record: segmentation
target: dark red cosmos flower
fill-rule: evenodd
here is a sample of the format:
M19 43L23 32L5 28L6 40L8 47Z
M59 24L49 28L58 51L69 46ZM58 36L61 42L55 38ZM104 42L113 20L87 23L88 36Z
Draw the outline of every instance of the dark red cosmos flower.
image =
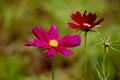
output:
M42 28L38 27L34 27L32 31L33 31L33 32L36 37L32 42L27 42L26 41L25 46L34 46L40 48L46 49L48 50L46 54L46 56L55 56L57 55L57 51L62 53L67 56L69 56L73 54L73 53L72 51L67 49L68 48L79 46L81 42L80 36L78 35L70 35L72 34L67 35L60 39L59 36L59 34L56 26L54 25L52 25L48 33L43 30Z
M101 19L97 21L95 21L97 17L98 16L94 13L95 14L89 13L87 15L87 13L86 9L83 15L78 11L77 10L76 14L72 14L71 17L77 24L72 23L68 23L69 27L73 29L77 29L86 31L90 31L89 30L97 25L99 25L102 21L103 23L104 18Z

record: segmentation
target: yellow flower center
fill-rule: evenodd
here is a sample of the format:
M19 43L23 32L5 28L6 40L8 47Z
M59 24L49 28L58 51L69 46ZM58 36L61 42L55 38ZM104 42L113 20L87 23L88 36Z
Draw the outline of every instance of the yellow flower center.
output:
M57 47L58 45L58 41L57 41L53 39L54 40L50 40L49 43L49 45L52 47Z
M91 25L87 23L83 23L84 26L91 27Z

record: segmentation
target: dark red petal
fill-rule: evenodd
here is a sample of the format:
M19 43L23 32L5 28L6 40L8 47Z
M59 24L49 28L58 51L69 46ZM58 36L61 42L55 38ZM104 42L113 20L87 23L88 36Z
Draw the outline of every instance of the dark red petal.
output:
M82 18L82 16L80 12L78 11L77 10L76 15L78 18Z
M91 28L95 26L101 24L99 23L103 22L104 18L101 19L97 21L91 25Z
M83 17L87 17L86 16L87 11L85 10L83 14Z
M86 16L87 11L85 10L83 15L84 21L85 23L87 19L87 14Z
M73 23L68 23L69 27L73 29L80 29L79 25L77 25Z
M80 12L78 11L77 10L76 15L77 18L80 22L80 24L83 24L83 18Z
M87 15L88 24L92 24L96 19L96 17L97 17L95 13L94 14L90 13Z
M77 13L77 15L76 14L72 14L71 17L76 23L81 24L82 24L83 20L82 22L82 18L79 17L82 15L78 15L80 13Z

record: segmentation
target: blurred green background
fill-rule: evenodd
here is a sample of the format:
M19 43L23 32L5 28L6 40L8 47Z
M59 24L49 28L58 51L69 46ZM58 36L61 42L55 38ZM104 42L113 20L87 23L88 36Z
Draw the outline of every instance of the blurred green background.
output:
M31 41L34 36L32 32L32 28L35 26L39 26L43 28L47 31L48 31L52 24L54 24L58 27L59 31L61 37L65 35L66 34L77 34L73 30L68 27L67 23L69 22L73 22L70 17L71 14L77 12L75 11L79 11L82 13L86 10L89 12L95 12L98 16L97 20L103 17L104 17L104 21L99 28L97 28L98 31L103 34L104 37L111 36L110 42L111 41L118 41L118 42L111 46L117 49L118 50L120 50L120 41L119 43L120 37L120 0L0 0L0 80L51 80L51 62L50 58L46 58L45 55L45 51L42 50L35 47L29 47L24 46L24 42ZM71 49L75 52L74 53L71 57L67 57L59 53L55 59L55 80L80 80L83 76L83 70L84 72L83 63L83 56L84 50L83 52L84 33L81 33L81 40L82 38L81 46ZM88 33L87 48L87 62L88 76L89 80L99 80L99 77L96 68L98 68L96 62L101 60L103 52L103 48L100 46L94 47L95 44L101 42L98 38L97 34L93 32ZM106 62L107 68L107 72L111 74L110 75L111 80L120 80L120 51L115 51L111 49L109 49L109 54L108 52Z

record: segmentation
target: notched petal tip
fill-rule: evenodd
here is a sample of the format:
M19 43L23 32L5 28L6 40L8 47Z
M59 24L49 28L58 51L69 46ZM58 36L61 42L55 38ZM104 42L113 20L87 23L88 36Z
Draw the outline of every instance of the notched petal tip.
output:
M71 14L71 17L74 21L75 15L75 14Z
M58 40L59 36L58 29L57 29L56 25L53 24L50 29L49 31L49 35L50 39L54 39Z
M49 48L48 44L42 42L36 39L35 39L31 42L25 42L25 44L23 45L28 46L34 46L40 48Z
M73 54L74 53L70 50L65 49L67 50L65 52L64 50L64 55L68 56L72 56Z
M48 50L46 54L46 57L54 56L54 58L57 54L56 50L52 48Z
M92 27L91 28L95 26L100 24L100 23L104 21L104 18L101 18L101 19L97 21L91 25Z
M32 27L32 32L34 33L40 28L38 27L34 27L33 29Z
M81 39L80 35L74 35L74 36L70 38L72 39L71 42L72 46L74 46L75 47L80 45L81 43Z
M34 46L33 42L26 42L25 41L24 46L29 46L27 47L31 46Z
M58 32L58 30L55 24L52 24L51 29L50 27L50 31L57 32Z
M82 14L78 11L77 10L76 15L80 15Z
M66 35L66 36L62 38L59 42L59 45L63 47L70 48L71 47L75 47L80 45L81 41L80 35L73 35L75 36L70 35Z
M49 38L48 37L48 33L44 31L45 30L40 27L34 27L32 30L34 34L37 38L38 39L44 42L48 43Z
M79 43L80 46L81 43L81 36L79 35L75 35L76 39Z
M87 11L85 10L83 14L83 17L87 17L86 16Z
M70 56L74 53L70 50L66 50L68 49L62 47L58 47L57 50L66 56Z
M104 21L104 18L102 18L96 22L94 23L97 25Z
M27 41L26 43L25 41L24 46L30 46Z
M51 28L52 27L53 28L57 28L55 24L52 24Z
M101 22L105 21L104 20L104 18L100 19Z

